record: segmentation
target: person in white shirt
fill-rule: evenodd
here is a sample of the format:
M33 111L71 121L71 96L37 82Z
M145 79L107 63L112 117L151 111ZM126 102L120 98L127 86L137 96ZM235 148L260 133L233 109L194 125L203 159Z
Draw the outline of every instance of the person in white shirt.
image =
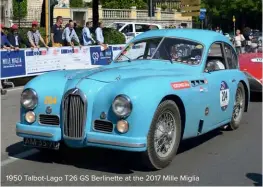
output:
M98 28L97 28L95 32L96 36L96 40L99 45L101 45L102 49L102 51L107 49L108 47L104 42L103 29L102 31L103 27L103 23L99 22Z
M96 39L98 44L100 45L104 44L104 38L102 28L103 30L103 23L99 22L99 24L95 32L96 34Z
M83 28L82 32L83 42L84 46L87 46L93 44L91 43L96 43L94 39L92 38L91 34L90 29L92 26L92 22L86 22L86 26Z
M81 48L81 45L78 37L74 29L74 23L72 22L70 22L68 27L65 28L62 35L62 40L64 41L65 45L65 46L69 46L74 47L74 41L78 43Z
M240 32L240 30L236 30L236 35L234 39L234 43L237 53L237 54L241 54L242 52L242 47L241 49L242 45L242 42L246 40L245 39L244 37Z

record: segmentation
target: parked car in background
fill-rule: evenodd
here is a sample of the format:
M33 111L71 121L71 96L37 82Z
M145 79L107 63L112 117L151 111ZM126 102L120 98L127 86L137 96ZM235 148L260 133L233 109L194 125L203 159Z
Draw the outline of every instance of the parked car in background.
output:
M119 31L123 33L124 34L126 39L126 43L127 43L136 36L144 32L155 29L162 29L162 26L158 24L148 23L130 22L115 22L108 26L114 28Z
M245 72L244 73L247 75L249 81L250 87L251 92L262 92L263 83L262 70L262 65L263 61L262 56L262 52L260 53L244 53L239 55L239 58L240 70Z

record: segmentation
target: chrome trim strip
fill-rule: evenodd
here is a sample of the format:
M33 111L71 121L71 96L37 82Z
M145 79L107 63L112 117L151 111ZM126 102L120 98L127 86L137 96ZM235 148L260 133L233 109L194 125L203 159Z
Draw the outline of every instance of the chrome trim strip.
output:
M126 147L137 148L141 148L146 146L146 144L144 143L125 143L110 141L101 140L90 138L88 138L87 141L91 143L105 144L109 145L118 146Z
M21 133L30 135L34 135L46 137L53 137L54 135L50 133L41 132L31 131L24 130L18 129L16 129L16 133Z

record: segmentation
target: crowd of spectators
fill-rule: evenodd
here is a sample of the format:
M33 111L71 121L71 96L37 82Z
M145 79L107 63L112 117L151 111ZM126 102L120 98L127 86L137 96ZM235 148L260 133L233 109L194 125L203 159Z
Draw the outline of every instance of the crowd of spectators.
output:
M64 27L62 26L63 22L62 16L58 16L56 19L56 23L52 26L51 31L51 43L52 47L56 47L69 46L74 47L75 43L76 44L81 47L82 45L86 46L94 44L101 45L104 50L108 46L104 43L103 28L103 23L99 23L99 24L94 33L96 38L94 40L91 33L92 22L87 22L84 27L82 31L81 36L78 36L75 30L77 24L72 21L74 20L70 20ZM25 40L20 36L19 31L18 25L14 24L10 29L11 31L7 36L4 32L4 28L2 24L0 25L1 37L1 49L5 49L8 50L12 49L17 50L23 45L29 48L40 48L40 42L47 48L49 48L48 44L45 42L38 29L38 22L33 20L31 29L27 33L27 40Z

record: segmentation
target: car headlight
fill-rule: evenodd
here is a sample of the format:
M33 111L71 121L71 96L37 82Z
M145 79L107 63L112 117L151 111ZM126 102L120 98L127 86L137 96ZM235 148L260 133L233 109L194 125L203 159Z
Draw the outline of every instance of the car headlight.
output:
M118 95L114 100L112 104L112 108L114 113L119 117L123 117L122 118L129 116L132 110L132 105L131 101L129 97L125 95Z
M21 96L21 100L20 101L22 106L26 109L34 109L37 105L38 104L38 100L37 93L32 89L26 89L22 92Z

